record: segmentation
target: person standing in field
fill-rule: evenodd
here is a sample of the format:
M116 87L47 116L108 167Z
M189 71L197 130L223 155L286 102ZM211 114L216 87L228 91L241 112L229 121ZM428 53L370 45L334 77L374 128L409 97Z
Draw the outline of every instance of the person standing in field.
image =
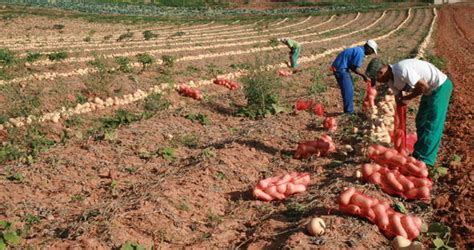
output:
M385 64L379 59L376 58L371 60L366 71L372 79L382 83L386 83L394 92L397 105L405 105L410 101L422 95L415 121L418 139L414 146L413 157L424 162L430 166L434 166L439 148L450 99L453 89L453 85L450 79L442 72L432 64L428 62L416 59L406 59L394 64Z
M298 60L301 50L301 46L297 41L287 38L281 38L280 41L281 42L290 48L289 57L289 64L288 66L292 68L294 73L298 72L297 68L298 66Z
M354 95L353 79L351 73L351 71L360 76L365 80L363 81L368 81L369 79L364 73L360 71L360 67L362 66L365 56L373 54L377 54L378 46L376 42L372 40L368 40L364 46L359 46L343 50L336 58L332 64L331 69L333 72L338 84L340 88L343 101L343 111L346 113L353 113L354 111L353 99Z

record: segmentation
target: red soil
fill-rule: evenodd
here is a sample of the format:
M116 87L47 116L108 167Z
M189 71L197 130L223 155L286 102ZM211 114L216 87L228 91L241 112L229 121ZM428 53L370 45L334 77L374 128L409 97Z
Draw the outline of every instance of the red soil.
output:
M436 53L448 60L447 72L454 85L454 90L446 123L445 135L442 144L442 149L439 159L449 164L449 174L446 182L438 199L435 200L434 205L438 210L437 217L450 225L453 230L455 243L458 248L474 249L473 200L474 189L472 184L474 177L473 158L473 111L474 101L472 97L474 76L474 58L472 57L474 49L474 5L457 5L441 7L436 35ZM461 162L450 162L453 153L463 157Z

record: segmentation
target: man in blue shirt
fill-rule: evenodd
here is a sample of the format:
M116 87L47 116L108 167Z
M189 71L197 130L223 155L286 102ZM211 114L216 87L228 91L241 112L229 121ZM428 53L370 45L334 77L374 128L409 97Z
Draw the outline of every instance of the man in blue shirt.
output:
M331 67L337 81L341 89L341 94L343 99L344 109L345 113L354 113L353 100L354 93L353 84L353 80L350 71L351 71L360 76L363 77L364 81L368 81L369 79L363 72L359 70L363 63L364 59L366 55L377 54L377 50L378 46L376 42L372 40L368 40L364 46L360 46L346 49L339 54L336 58Z

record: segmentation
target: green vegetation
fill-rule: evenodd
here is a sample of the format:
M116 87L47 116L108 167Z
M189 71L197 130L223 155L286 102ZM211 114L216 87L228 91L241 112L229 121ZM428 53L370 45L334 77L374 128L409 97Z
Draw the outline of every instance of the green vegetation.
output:
M423 233L421 237L426 237L430 239L434 247L434 249L441 250L451 250L455 249L447 245L450 243L451 235L451 228L441 223L436 222L431 224L430 224L427 228L425 224L422 228L422 233Z
M9 248L13 248L19 245L21 238L21 230L17 229L15 229L11 223L7 221L0 221L0 250L6 249Z
M161 94L157 93L156 93L149 95L145 100L144 104L144 108L146 111L155 112L165 110L172 104L167 100L163 99Z
M157 34L152 32L153 31L147 30L143 32L143 36L145 40L150 40L154 38L157 38L158 36Z
M201 154L201 157L205 160L213 158L217 155L216 154L215 148L212 147L208 147L204 149ZM224 177L225 179L225 176Z
M448 168L444 167L436 166L432 166L434 167L429 168L429 175L432 180L436 181L441 177L446 176L448 172Z
M5 169L6 175L6 179L10 181L17 182L21 182L23 179L24 178L22 174L13 170L12 168L7 168Z
M144 71L148 67L154 63L154 57L146 53L141 53L136 55L138 62L142 64L142 70L140 71Z
M120 247L120 250L146 250L146 247L144 247L136 243L128 242L128 241Z
M39 91L33 89L25 90L20 86L16 84L0 86L0 91L6 96L6 100L9 104L7 109L2 111L2 113L9 117L19 117L21 116L26 117L30 115L35 115L40 113L41 101Z
M194 134L185 134L187 135L183 135L180 139L181 143L185 146L189 148L196 148L199 146L200 142L200 138L198 135Z
M38 52L28 52L27 54L26 61L29 62L33 62L39 60L42 56L42 54Z
M132 69L130 65L130 61L128 57L122 56L117 56L119 57L115 57L115 61L119 66L119 71L121 71L125 73L131 73L132 71Z
M48 55L48 59L51 61L60 61L66 59L68 56L67 52L63 51L55 51L57 52L53 52L49 54Z
M0 49L0 66L7 66L13 64L15 60L13 52L12 52L8 49Z
M286 111L285 107L281 105L279 98L279 91L281 88L281 84L280 79L272 72L257 70L242 78L242 81L244 85L244 92L247 102L247 106L243 108L238 112L242 115L247 116L253 119L268 117L272 115Z
M161 59L163 63L163 64L165 67L172 68L174 66L176 59L174 56L168 55L162 55Z
M127 31L127 32L120 35L117 39L118 42L121 41L132 38L134 34L133 32Z
M285 204L286 208L286 209L284 213L286 215L289 217L299 217L305 214L306 210L306 207L300 203L296 202L290 202Z
M14 160L18 159L23 155L21 151L15 146L10 143L8 143L0 147L0 163L12 160Z
M113 117L103 118L101 120L103 127L107 129L114 129L119 127L123 125L127 125L133 122L135 122L141 120L140 116L134 114L126 110L120 109L116 111L114 116Z
M165 148L158 150L158 155L162 157L166 160L168 161L172 161L176 159L175 152L175 150L173 148L169 147L165 147Z
M211 124L211 120L207 117L207 115L199 113L193 113L185 116L185 118L190 120L194 122L198 122L202 125L209 125Z
M309 93L312 95L319 95L327 91L327 84L325 84L323 75L320 70L313 70L312 73L312 83L309 88Z

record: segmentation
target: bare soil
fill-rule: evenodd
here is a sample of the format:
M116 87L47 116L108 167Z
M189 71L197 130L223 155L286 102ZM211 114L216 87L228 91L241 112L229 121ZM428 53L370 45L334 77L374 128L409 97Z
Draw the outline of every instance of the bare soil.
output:
M474 20L474 7L470 5L457 5L455 6L446 6L440 9L436 35L436 53L447 60L447 71L453 82L454 87L445 128L442 151L439 160L449 167L449 174L443 186L441 195L436 201L435 205L438 209L436 216L439 220L446 222L453 228L454 239L459 248L474 249L474 214L473 210L474 204L473 200L474 188L473 184L474 176L473 158L474 154L474 139L473 112L472 108L474 104L472 96L474 76L474 60L472 56L474 49L474 28L472 24ZM455 162L452 158L454 154L461 156L461 162Z

